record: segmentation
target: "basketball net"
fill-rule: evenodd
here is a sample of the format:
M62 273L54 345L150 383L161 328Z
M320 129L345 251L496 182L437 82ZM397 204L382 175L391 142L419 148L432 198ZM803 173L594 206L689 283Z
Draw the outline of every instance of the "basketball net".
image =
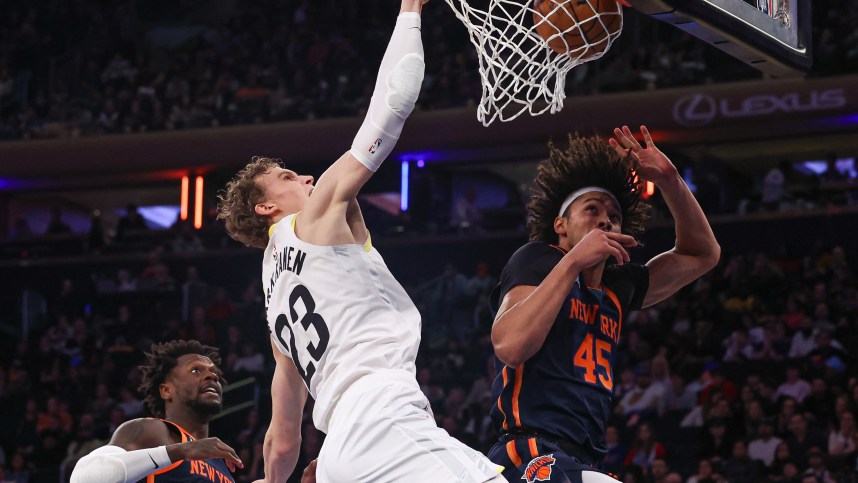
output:
M615 11L595 13L595 17L579 18L574 12L570 4L588 2L594 12L598 12L598 0L556 0L553 10L544 15L533 8L532 0L489 0L484 10L471 5L479 0L445 0L468 29L470 39L478 53L482 92L477 118L485 127L497 120L504 122L511 121L526 112L533 116L549 111L554 114L562 109L565 96L565 84L567 73L576 66L602 57L622 31L622 8L618 3ZM614 21L619 16L619 28L595 42L588 41L586 31L594 26L592 22L599 22L606 33L611 31L605 25ZM535 25L550 24L553 34L547 40L536 32ZM549 18L565 18L570 24L566 28L558 27ZM563 45L567 53L558 53L549 46L550 41L552 46ZM575 38L575 46L569 44L567 34Z

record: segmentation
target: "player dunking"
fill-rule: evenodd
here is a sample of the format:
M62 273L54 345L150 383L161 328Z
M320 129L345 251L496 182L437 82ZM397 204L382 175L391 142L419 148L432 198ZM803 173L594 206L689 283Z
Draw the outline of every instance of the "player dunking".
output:
M220 199L219 214L231 236L247 245L264 248L263 277L272 347L277 362L272 385L272 420L264 442L265 482L283 482L292 471L298 458L302 410L308 393L315 398L313 421L327 435L317 460L316 479L320 482L468 482L503 481L499 467L482 455L460 443L436 426L429 404L415 380L415 361L420 339L420 315L373 246L355 196L390 153L418 97L424 71L420 0L402 0L401 11L382 63L368 113L350 149L324 172L314 187L313 178L280 167L275 159L257 158L235 176Z
M99 448L79 460L71 476L71 483L134 483L140 481L161 483L234 482L230 472L243 465L233 449L217 438L208 436L209 421L222 410L222 379L219 367L220 357L216 349L193 341L178 340L153 345L143 366L140 390L145 394L145 402L152 414L161 419L141 418L128 421L116 429L108 445Z
M605 453L604 432L610 413L613 382L613 359L628 311L652 305L668 297L715 266L721 251L701 208L669 159L655 146L646 127L640 127L647 147L635 140L629 128L615 129L610 145L597 137L571 139L567 150L551 145L549 158L539 165L529 209L530 242L515 252L504 269L492 299L496 314L491 337L501 369L492 387L497 401L491 413L501 437L488 456L504 467L507 480L593 482L614 480L595 469ZM659 188L676 223L676 247L651 259L646 265L630 264L627 248L638 245L634 237L643 232L646 209L634 180L635 173L643 180L651 181Z

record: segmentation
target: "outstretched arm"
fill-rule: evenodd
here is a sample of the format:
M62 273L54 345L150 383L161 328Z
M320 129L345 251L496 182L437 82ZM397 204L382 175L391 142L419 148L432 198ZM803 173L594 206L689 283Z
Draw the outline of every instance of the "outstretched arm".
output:
M70 483L134 483L151 474L160 472L175 462L183 460L202 460L212 458L223 458L232 472L243 465L233 449L217 438L206 438L183 443L175 443L164 422L151 418L142 418L129 421L117 428L109 444L98 448L79 460L71 475Z
M298 459L301 445L301 427L303 410L307 397L307 390L293 362L287 356L283 355L272 341L272 348L276 363L272 384L272 418L264 439L263 450L266 482L279 482L286 481L294 469Z
M675 222L676 243L674 248L658 255L646 263L650 273L649 290L643 302L643 307L651 306L667 298L714 267L720 258L720 248L703 211L673 164L655 145L649 132L645 126L640 126L646 146L641 146L627 126L613 130L616 138L609 139L610 145L623 157L631 150L631 155L636 163L636 172L642 180L651 181L659 188Z
M399 137L406 119L415 107L424 75L424 56L421 35L421 0L402 0L401 10L389 44L381 64L374 91L366 117L354 140L350 151L337 160L319 179L313 194L304 210L307 215L304 219L319 220L322 216L342 217L349 203L392 151Z

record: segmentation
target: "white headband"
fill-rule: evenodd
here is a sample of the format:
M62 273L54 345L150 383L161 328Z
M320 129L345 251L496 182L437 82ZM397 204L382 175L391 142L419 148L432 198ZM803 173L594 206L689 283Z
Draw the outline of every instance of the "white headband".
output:
M558 216L562 217L569 206L577 199L583 195L590 192L598 192L606 194L621 208L621 206L616 197L609 191L603 188L595 186L588 186L577 190L572 193L566 198L562 204Z

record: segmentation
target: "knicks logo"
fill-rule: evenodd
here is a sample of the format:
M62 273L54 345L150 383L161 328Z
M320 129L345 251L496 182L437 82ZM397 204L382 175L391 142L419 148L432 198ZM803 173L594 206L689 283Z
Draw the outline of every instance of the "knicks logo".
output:
M374 154L381 145L382 144L382 140L381 138L377 138L373 144L370 147L368 151L370 154Z
M521 479L525 479L527 483L532 483L536 481L546 481L550 480L553 465L556 461L552 454L534 458L527 466Z

